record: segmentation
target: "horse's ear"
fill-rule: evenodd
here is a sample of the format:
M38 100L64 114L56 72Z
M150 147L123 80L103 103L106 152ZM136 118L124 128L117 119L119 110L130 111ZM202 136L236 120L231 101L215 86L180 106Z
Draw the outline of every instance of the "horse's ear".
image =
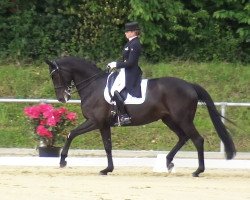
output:
M53 64L50 60L46 59L45 61L49 66L53 66Z

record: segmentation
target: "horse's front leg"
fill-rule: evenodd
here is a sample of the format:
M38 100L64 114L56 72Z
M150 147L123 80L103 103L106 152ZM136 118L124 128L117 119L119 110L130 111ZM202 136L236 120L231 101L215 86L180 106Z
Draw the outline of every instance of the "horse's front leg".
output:
M106 175L109 173L107 172L112 172L114 168L113 164L112 153L112 149L111 132L110 127L105 127L107 128L100 129L101 134L103 142L107 157L108 162L108 166L104 169L100 171L100 175Z
M88 120L86 121L80 125L75 129L70 132L68 136L64 146L61 153L60 166L60 167L64 167L68 164L67 163L65 159L66 159L68 155L68 151L70 147L72 140L77 136L85 133L96 129L95 123L94 123L90 120Z

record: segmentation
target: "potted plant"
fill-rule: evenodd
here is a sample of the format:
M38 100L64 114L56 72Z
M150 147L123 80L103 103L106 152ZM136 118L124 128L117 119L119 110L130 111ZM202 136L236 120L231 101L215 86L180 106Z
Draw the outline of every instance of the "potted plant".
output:
M65 107L56 108L49 104L42 103L37 105L26 107L24 109L24 113L32 124L34 128L34 134L35 138L38 142L39 157L55 157L60 155L61 145L65 142L67 135L66 129L70 126L75 124L77 117L76 113L68 111Z

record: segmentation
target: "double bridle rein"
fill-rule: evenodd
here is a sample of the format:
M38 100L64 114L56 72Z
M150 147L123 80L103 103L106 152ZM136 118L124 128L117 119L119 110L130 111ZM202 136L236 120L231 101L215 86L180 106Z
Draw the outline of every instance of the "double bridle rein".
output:
M55 87L55 89L64 88L66 88L64 92L68 95L71 96L72 93L76 93L78 90L78 92L83 89L90 85L93 81L94 81L101 75L107 72L103 71L100 71L102 72L95 74L92 76L75 84L71 81L71 84L69 85L66 84L61 73L61 71L66 71L64 72L71 73L68 71L60 68L56 62L57 61L54 61L52 62L55 67L55 69L53 69L50 73L51 78L55 72L58 72L62 83L64 84L59 86ZM83 86L72 92L72 88L76 87L86 82L88 83L83 85Z

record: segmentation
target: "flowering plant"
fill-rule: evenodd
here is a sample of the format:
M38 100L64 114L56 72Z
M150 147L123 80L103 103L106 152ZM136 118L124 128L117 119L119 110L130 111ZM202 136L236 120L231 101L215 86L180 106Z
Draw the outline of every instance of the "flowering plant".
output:
M36 138L40 141L39 142L43 144L43 146L54 146L55 144L59 144L60 142L64 142L66 138L65 128L75 123L77 118L77 114L73 112L69 112L66 108L62 107L58 108L54 108L51 104L43 104L43 103L38 105L26 107L24 109L24 113L29 119L34 126L34 130Z

